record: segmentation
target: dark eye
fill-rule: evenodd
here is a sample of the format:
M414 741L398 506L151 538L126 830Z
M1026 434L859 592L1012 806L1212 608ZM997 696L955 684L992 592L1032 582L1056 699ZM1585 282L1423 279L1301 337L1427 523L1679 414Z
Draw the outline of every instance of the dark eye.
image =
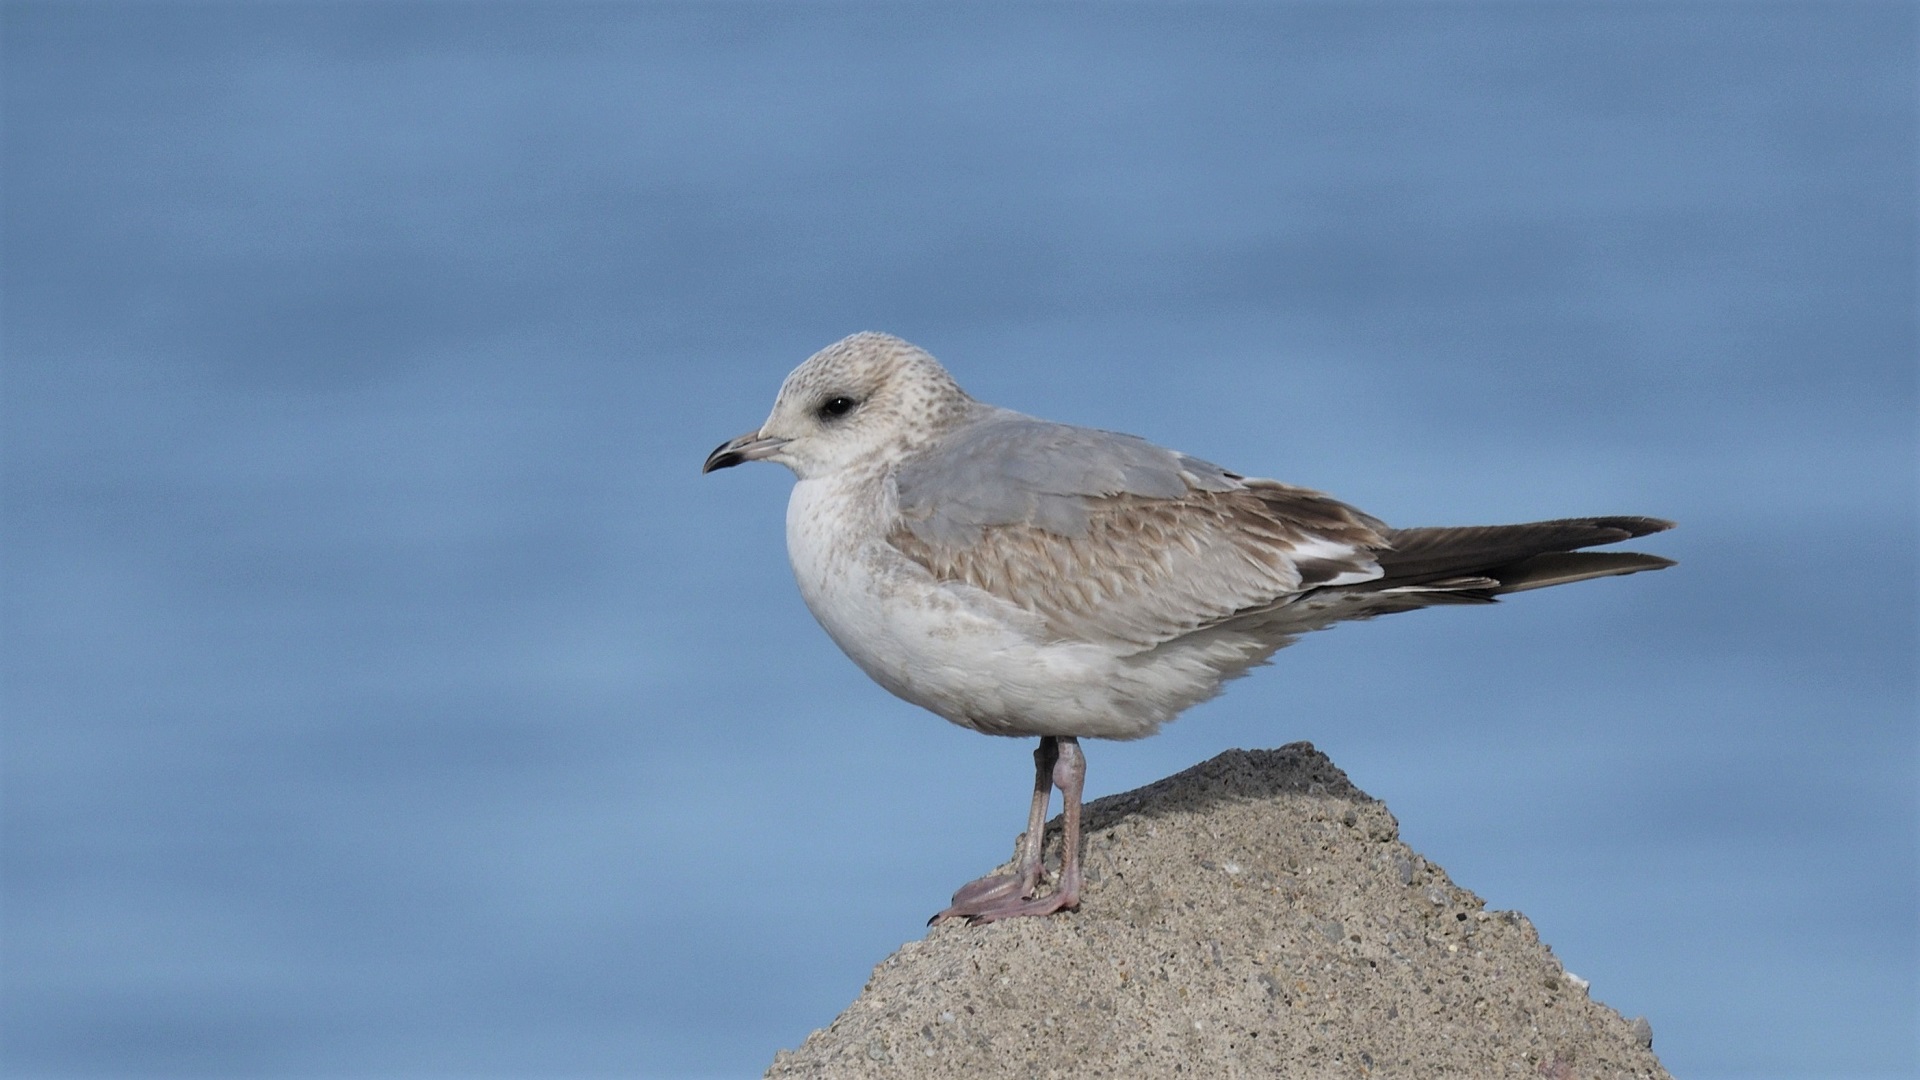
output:
M847 415L857 404L854 398L842 395L836 395L826 400L818 407L817 412L822 419L834 419Z

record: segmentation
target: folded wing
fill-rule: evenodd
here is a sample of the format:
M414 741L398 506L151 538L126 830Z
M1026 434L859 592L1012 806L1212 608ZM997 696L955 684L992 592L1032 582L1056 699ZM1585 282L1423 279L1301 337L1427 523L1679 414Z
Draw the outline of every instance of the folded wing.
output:
M1376 557L1387 545L1385 524L1318 492L1241 476L1131 436L1054 424L1004 411L905 462L896 477L900 522L889 542L940 580L963 582L1035 613L1058 639L1132 645L1144 650L1251 609L1266 607L1311 589L1366 583L1383 575Z

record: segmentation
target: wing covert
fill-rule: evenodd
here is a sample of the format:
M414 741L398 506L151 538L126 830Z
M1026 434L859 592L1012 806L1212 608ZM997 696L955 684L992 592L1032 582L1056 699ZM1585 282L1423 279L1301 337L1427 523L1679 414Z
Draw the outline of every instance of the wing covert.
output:
M1242 612L1318 586L1371 580L1381 574L1373 553L1385 546L1385 524L1318 492L1262 480L1249 480L1137 438L1004 414L904 463L896 475L900 523L888 538L894 547L942 580L964 582L1037 614L1059 639L1133 644L1144 650Z

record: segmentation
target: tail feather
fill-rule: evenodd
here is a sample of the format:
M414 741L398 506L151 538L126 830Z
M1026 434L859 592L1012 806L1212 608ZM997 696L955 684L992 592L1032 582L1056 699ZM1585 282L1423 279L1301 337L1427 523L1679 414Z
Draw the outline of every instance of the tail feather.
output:
M1490 572L1500 583L1494 593L1503 594L1602 577L1622 575L1674 566L1675 560L1636 552L1563 552L1541 554Z
M1374 552L1384 575L1369 581L1313 589L1235 615L1223 623L1285 636L1273 638L1277 649L1295 636L1347 621L1441 605L1493 604L1503 594L1596 578L1675 566L1673 559L1633 552L1591 552L1576 550L1667 530L1673 523L1646 517L1597 517L1500 526L1415 528L1392 530L1386 535L1391 546Z
M1577 551L1670 529L1672 522L1647 517L1596 517L1499 526L1443 527L1399 529L1389 533L1390 548L1376 555L1384 576L1368 584L1375 590L1403 592L1452 592L1464 599L1490 599L1496 595L1593 578L1664 568L1675 562L1656 556L1627 552L1594 553Z

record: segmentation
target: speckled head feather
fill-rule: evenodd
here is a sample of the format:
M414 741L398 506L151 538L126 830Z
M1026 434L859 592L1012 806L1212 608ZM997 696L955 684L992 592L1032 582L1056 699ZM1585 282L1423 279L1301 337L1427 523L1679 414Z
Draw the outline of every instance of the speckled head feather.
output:
M802 479L852 467L875 469L888 467L984 407L964 392L933 356L906 341L884 333L864 332L848 336L813 355L786 377L761 436L788 440L774 459L790 466Z

